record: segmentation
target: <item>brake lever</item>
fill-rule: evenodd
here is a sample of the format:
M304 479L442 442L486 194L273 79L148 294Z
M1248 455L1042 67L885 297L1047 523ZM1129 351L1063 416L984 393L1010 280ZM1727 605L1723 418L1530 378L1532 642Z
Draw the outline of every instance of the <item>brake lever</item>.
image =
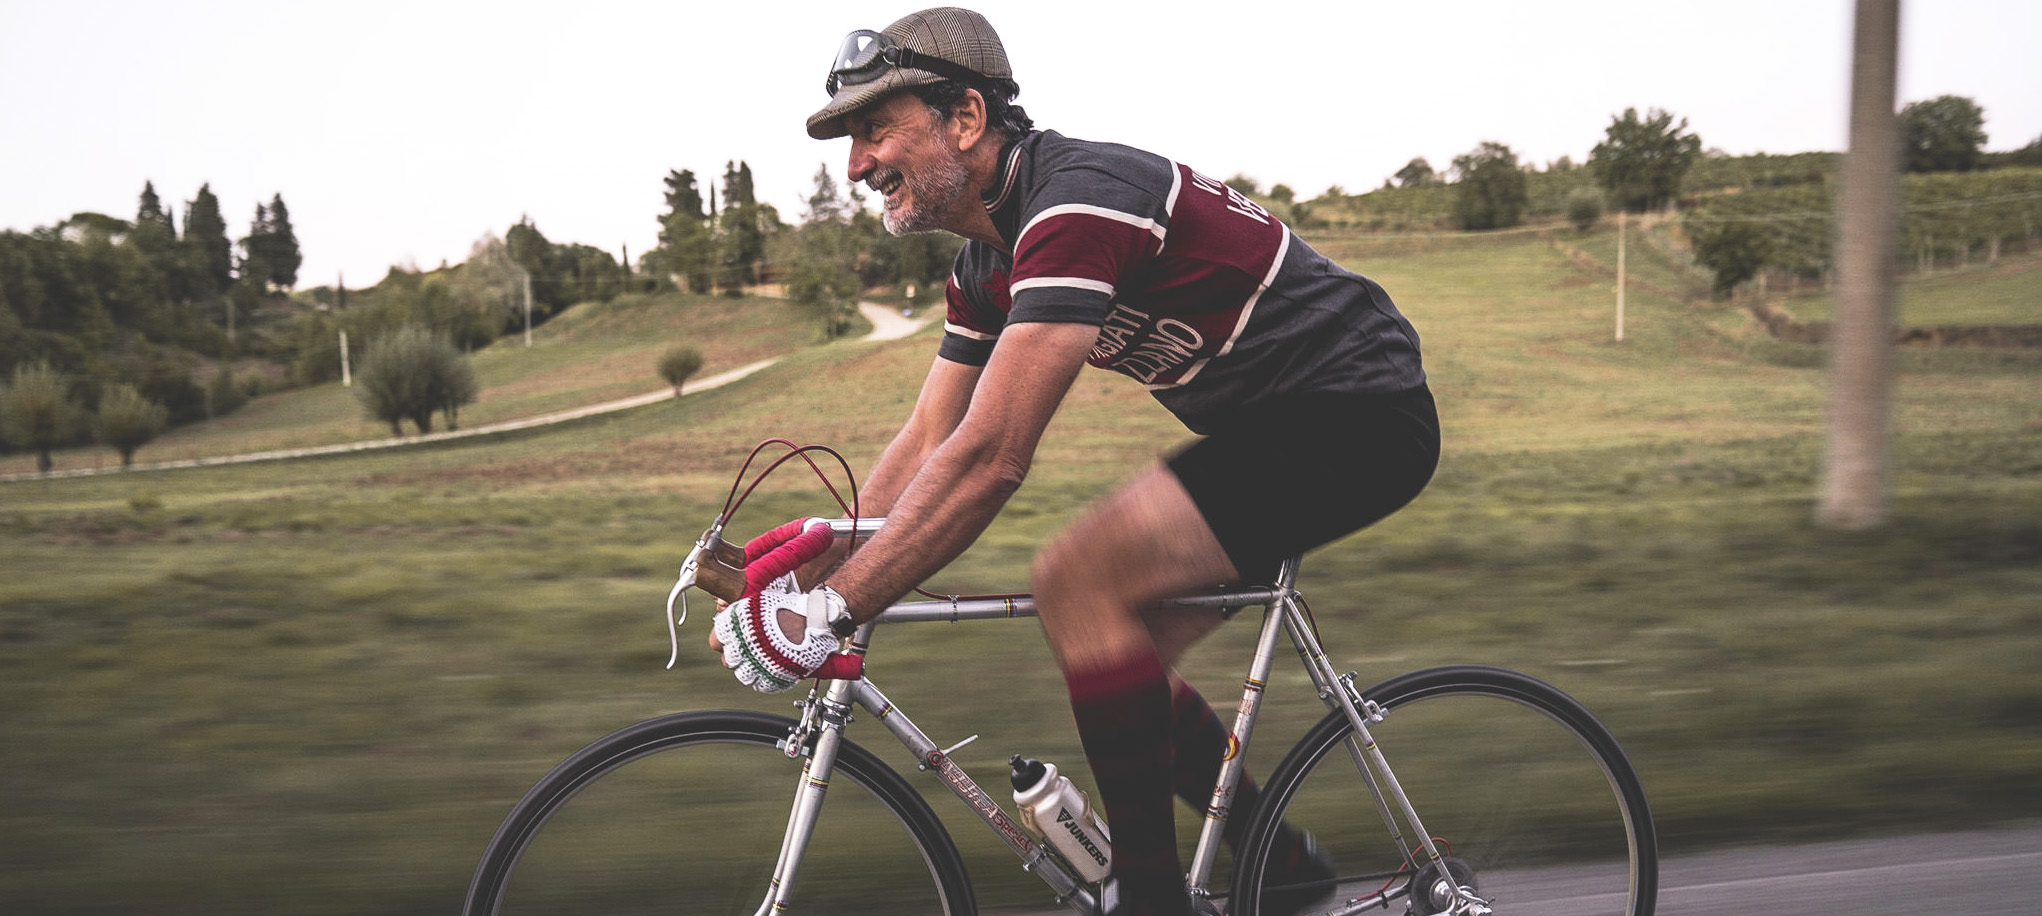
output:
M704 532L681 564L677 580L667 598L664 616L669 628L671 653L666 668L670 671L678 661L678 627L686 622L688 612L685 590L696 584L700 565L700 558L720 536L721 527L720 522ZM680 604L680 612L677 618L673 609L677 598Z

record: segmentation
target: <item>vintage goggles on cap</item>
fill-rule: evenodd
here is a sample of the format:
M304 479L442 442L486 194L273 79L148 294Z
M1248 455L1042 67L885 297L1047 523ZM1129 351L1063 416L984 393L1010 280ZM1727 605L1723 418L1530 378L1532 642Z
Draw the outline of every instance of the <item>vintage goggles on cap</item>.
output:
M826 92L833 97L841 87L864 84L879 79L895 69L917 69L931 72L948 79L970 82L983 82L986 78L969 68L904 47L885 34L868 30L859 30L849 34L838 52L826 82Z

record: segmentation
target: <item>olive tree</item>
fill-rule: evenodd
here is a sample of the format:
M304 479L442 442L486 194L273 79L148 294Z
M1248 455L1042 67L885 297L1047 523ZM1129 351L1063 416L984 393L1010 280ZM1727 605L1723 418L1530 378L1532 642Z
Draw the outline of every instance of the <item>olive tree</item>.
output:
M393 435L402 435L401 421L411 419L421 434L431 433L433 413L445 412L450 428L457 428L458 407L476 401L479 390L468 358L458 351L446 335L409 324L390 333L372 345L356 373L355 393L372 419L390 424Z
M71 399L69 378L46 363L16 365L10 384L0 389L0 438L10 444L36 453L38 471L47 474L53 467L52 449L70 439L77 427L78 409Z
M123 468L131 466L134 453L159 435L166 426L168 412L164 406L148 400L131 384L117 384L102 395L95 421L99 439L120 453Z
M657 365L657 371L664 380L673 387L676 398L682 394L682 387L686 380L700 370L704 363L704 356L698 348L682 345L677 345L668 349L660 358Z

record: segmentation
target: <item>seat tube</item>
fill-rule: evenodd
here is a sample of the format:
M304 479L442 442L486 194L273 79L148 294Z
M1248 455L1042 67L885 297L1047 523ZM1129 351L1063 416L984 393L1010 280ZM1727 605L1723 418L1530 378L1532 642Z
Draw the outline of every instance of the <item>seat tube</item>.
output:
M1295 561L1286 564L1280 579L1280 597L1266 606L1261 630L1217 779L1206 808L1205 816L1187 880L1194 893L1207 893L1216 864L1225 826L1233 813L1232 804L1244 772L1244 750L1247 746L1263 700L1278 644L1285 631L1285 615L1281 612L1289 600L1289 587L1295 572Z

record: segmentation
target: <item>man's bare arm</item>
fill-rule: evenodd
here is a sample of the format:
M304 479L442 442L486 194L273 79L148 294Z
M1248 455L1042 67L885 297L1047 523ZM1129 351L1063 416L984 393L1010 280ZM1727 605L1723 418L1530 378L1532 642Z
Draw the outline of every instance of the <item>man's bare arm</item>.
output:
M979 367L959 363L938 357L932 365L909 418L881 455L860 491L860 510L868 516L885 516L929 456L957 429L970 405L973 394L983 370Z
M888 507L886 528L844 562L826 583L843 595L854 617L867 620L963 552L982 533L1024 479L1042 435L1096 340L1097 328L1084 324L1024 323L1008 327L954 428L919 466ZM893 482L878 473L875 485L884 488ZM887 474L908 466L887 462ZM913 448L897 439L894 448ZM941 402L954 407L954 397Z

